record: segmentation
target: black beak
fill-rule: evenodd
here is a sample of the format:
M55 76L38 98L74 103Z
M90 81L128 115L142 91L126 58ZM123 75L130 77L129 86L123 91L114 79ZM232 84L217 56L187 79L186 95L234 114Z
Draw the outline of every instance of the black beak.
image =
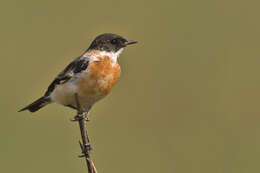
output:
M128 45L137 43L137 41L133 40L129 40L125 42L126 47Z

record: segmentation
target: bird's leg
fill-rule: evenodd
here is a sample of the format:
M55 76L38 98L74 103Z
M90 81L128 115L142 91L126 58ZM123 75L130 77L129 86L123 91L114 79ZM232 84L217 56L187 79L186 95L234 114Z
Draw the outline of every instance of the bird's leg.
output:
M76 105L75 109L77 110L77 115L73 117L75 118L70 121L79 121L83 119L86 121L90 121L89 116L88 118L89 108L87 111L82 108L79 102L78 94L76 92L75 95L75 99Z

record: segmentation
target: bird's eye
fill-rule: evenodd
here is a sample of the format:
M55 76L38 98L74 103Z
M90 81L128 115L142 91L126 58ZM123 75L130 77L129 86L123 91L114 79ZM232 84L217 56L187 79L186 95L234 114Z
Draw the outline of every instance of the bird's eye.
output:
M113 39L112 41L111 39L111 44L117 44L118 42L118 40L117 39Z

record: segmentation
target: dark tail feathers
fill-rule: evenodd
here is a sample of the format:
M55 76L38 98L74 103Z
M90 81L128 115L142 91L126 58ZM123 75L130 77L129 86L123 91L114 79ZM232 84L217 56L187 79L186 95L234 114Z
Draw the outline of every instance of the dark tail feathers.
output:
M43 96L43 97L40 98L29 105L18 111L19 112L26 110L29 110L30 112L34 112L38 110L46 105L50 103L50 98L47 98Z

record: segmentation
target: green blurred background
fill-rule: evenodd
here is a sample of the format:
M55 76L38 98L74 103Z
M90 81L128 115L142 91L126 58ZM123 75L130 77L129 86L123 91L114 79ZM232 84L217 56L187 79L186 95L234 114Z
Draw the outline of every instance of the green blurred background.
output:
M90 115L91 121L88 126L94 149L92 156L100 173L129 172L205 173L260 173L260 121L260 95L259 91L260 85L259 73L260 55L259 46L260 38L259 7L260 3L256 1L220 0L181 0L141 1L137 0L125 1L89 1L85 0L65 1L56 1L10 0L1 2L0 13L1 25L0 30L1 62L0 75L1 79L0 172L40 173L53 172L87 172L84 160L76 158L80 151L78 140L80 138L78 125L69 121L76 113L68 108L53 104L34 114L28 112L16 113L19 109L41 96L50 82L70 61L78 56L87 48L94 37L101 33L110 32L119 34L129 39L137 39L139 43L126 49L119 59L122 69L122 75L120 81L109 96L95 105Z

